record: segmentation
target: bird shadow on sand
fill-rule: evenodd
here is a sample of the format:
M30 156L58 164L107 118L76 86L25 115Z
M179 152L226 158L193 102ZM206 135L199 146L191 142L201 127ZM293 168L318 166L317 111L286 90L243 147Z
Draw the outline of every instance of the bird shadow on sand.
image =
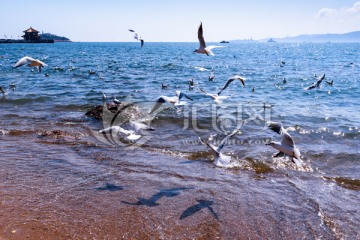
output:
M217 214L211 206L214 202L210 200L197 200L198 204L196 204L188 208L181 214L180 219L181 220L191 216L196 213L202 210L203 209L208 209L213 216L216 220L219 220L219 218Z
M100 187L96 188L96 190L105 191L119 191L124 190L124 187L123 186L119 186L111 183L106 183L104 187Z
M158 192L153 195L149 198L148 199L144 198L137 198L139 199L138 201L134 203L123 201L120 202L130 205L137 206L138 206L142 205L150 207L158 206L160 204L156 202L158 201L164 197L168 197L168 198L177 196L182 192L180 191L184 191L192 189L193 188L172 188L168 189L162 189Z

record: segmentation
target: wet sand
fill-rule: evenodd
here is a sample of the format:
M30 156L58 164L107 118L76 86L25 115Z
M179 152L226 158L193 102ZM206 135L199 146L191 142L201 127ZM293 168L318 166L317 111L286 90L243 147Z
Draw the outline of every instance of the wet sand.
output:
M121 149L98 145L90 135L81 139L77 138L66 138L51 134L37 135L30 133L21 136L21 142L18 137L10 136L2 139L3 151L0 166L0 193L1 197L0 206L2 210L0 214L0 239L315 239L320 237L324 239L340 239L343 233L332 230L340 227L328 216L321 216L322 211L317 203L304 195L283 173L268 171L263 172L247 171L243 169L231 170L220 169L205 161L194 161L140 149L128 152ZM16 154L12 153L16 145Z

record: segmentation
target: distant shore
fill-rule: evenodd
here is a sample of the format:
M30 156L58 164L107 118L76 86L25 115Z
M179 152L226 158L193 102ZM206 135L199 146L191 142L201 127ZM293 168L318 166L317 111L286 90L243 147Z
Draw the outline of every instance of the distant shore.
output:
M30 41L19 39L0 39L0 43L53 43L56 41L48 39L47 39L35 41Z

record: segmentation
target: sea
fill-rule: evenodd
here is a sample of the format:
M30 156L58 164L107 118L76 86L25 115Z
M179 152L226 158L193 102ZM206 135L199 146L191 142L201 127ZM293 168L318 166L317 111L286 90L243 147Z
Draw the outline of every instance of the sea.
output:
M213 49L214 56L193 53L199 43L147 43L141 48L139 42L120 43L83 43L74 42L49 44L0 44L0 85L7 93L0 96L0 239L155 239L360 239L360 116L359 112L360 88L360 43L209 43L222 47ZM282 141L282 136L268 128L269 122L280 122L300 150L303 165L295 165L291 157L273 157L278 151L267 144L271 141ZM132 141L123 133L100 134L99 130L118 125L126 131L131 130L131 122L140 122L151 127L153 131L140 130L135 133L140 138ZM18 68L11 68L23 56L30 56L47 64L41 72L25 65ZM214 94L218 93L229 78L236 75L246 78L244 87L239 80L232 81L221 94L225 98L219 104L199 90ZM221 153L231 157L231 165L217 166L212 150L205 143L222 146ZM175 97L185 95L176 106L163 101L167 97ZM97 106L103 118L97 119L85 114ZM325 76L320 88L305 90L324 74ZM164 103L153 113L149 114L149 110L160 101ZM115 97L122 105L109 110ZM221 141L236 129L240 132ZM195 85L188 85L191 78Z

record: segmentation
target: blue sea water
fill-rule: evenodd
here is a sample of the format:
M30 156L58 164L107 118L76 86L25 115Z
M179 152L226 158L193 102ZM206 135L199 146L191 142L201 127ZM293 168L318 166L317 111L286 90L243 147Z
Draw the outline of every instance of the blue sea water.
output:
M199 55L192 52L197 47L197 43L146 43L142 49L135 43L66 43L44 44L0 44L0 84L8 93L0 99L0 149L2 170L13 161L22 163L17 167L28 173L30 183L40 168L49 170L55 179L62 177L64 167L70 172L69 180L64 181L64 185L71 190L71 181L101 184L90 177L87 182L75 172L80 171L90 175L97 169L105 176L114 175L106 181L116 181L116 171L123 172L125 168L131 172L132 181L127 181L129 185L145 181L151 182L150 188L176 186L203 189L204 193L195 193L199 197L210 197L219 205L218 210L224 223L237 220L236 216L239 211L247 216L241 223L249 229L243 234L255 237L274 236L285 232L288 237L300 237L357 239L360 217L358 212L360 171L359 158L360 116L359 112L360 88L360 43L229 43L213 50L214 56ZM107 145L114 142L102 138L96 132L109 124L84 115L93 106L102 105L102 91L110 102L114 96L121 101L137 104L136 118L143 120L155 128L154 132L146 133L146 141L134 145L118 142L118 146ZM281 136L266 128L266 121L280 121L294 139L302 154L306 167L300 170L290 162L271 158L276 151L264 144L271 139L280 140ZM210 150L198 142L199 137L216 142L237 127L244 119L251 119L224 149L238 164L232 170L217 168L212 164ZM194 100L184 99L188 104L180 111L170 107L151 116L146 113L160 96L174 96L176 91L182 91ZM229 97L220 104L216 104L196 88L200 88L212 94L217 92L233 74L246 77L245 88L236 80L221 94ZM30 56L46 63L41 73L25 66L15 69L11 67L22 56ZM214 235L225 238L238 234L225 224L220 224L221 232ZM323 74L326 76L320 89L303 90ZM46 138L46 131L62 130L69 136L59 139L53 136ZM254 217L245 214L245 207L228 209L229 205L246 204L247 208L252 208ZM250 227L267 222L264 229L256 231ZM169 172L170 183L162 180L165 172ZM188 82L193 77L196 87L189 88ZM7 88L10 83L16 83L15 92ZM300 222L301 227L295 231L291 226ZM250 194L257 200L253 203L248 203ZM216 76L214 81L209 81L208 76L212 73ZM274 106L268 110L263 108L264 104ZM4 181L2 187L9 187L11 183ZM315 226L304 226L306 221ZM331 86L324 81L334 81ZM286 216L281 223L281 213ZM240 190L246 195L237 195ZM168 85L164 90L162 84ZM269 218L275 219L271 224ZM34 159L28 156L39 156ZM195 180L200 177L206 180Z

